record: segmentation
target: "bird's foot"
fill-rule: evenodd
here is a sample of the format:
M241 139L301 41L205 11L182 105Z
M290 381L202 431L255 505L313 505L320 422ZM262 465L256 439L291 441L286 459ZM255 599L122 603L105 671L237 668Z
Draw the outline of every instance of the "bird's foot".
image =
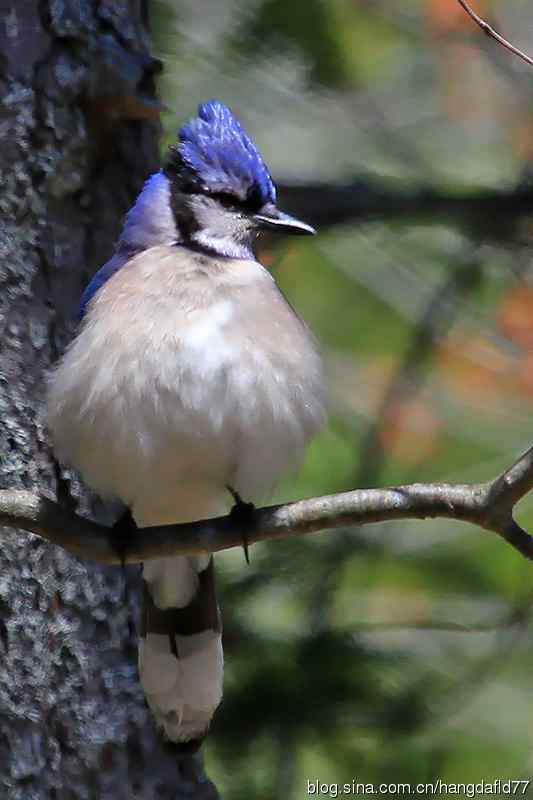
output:
M130 509L126 509L116 522L113 525L109 537L111 546L119 556L122 568L124 569L128 550L128 541L137 530L137 526L132 516Z
M229 515L232 521L241 532L244 553L247 564L250 564L249 553L249 548L248 531L251 524L254 513L256 509L253 503L243 501L239 493L228 484L227 489L233 497L234 503Z
M125 571L126 559L128 551L128 541L137 530L137 526L132 516L131 512L128 508L111 527L109 536L110 544L120 558L121 566L123 577L123 597L125 606L129 606L129 596L127 576ZM134 638L134 623L129 615L128 622L128 626L130 638Z

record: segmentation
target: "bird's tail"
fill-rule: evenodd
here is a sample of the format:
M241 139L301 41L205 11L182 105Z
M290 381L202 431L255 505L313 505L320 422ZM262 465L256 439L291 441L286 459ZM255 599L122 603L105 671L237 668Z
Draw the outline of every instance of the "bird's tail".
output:
M141 682L149 705L159 726L171 741L183 744L192 749L201 743L222 696L223 669L222 628L215 590L214 563L211 555L181 556L154 560L146 563L143 570L144 586L143 610L139 648L139 669Z
M213 558L209 557L176 557L153 562L145 566L144 583L144 603L139 650L139 664L140 676L148 703L158 723L170 740L177 742L186 742L203 739L222 694L223 662L220 613L216 601Z

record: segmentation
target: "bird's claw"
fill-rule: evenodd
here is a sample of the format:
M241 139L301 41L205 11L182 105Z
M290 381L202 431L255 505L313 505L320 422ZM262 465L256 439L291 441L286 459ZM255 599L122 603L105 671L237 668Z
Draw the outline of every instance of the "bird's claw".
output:
M137 526L128 508L113 525L110 531L109 538L111 546L117 554L120 560L123 577L123 597L125 606L129 606L129 595L127 578L125 570L126 560L128 549L128 540L137 530ZM128 626L130 638L134 637L134 626L130 616L128 619Z
M227 489L233 497L234 503L229 515L232 520L240 530L242 538L242 544L247 564L250 565L248 531L253 515L256 509L253 503L243 501L239 493L228 484Z
M109 538L111 546L115 551L120 559L122 569L124 569L128 550L127 546L128 538L131 538L132 534L137 531L137 527L130 510L128 508L112 526Z

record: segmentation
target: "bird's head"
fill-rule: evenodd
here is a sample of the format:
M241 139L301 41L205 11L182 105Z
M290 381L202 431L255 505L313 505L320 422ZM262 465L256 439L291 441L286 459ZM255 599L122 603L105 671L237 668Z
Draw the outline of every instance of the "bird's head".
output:
M198 107L198 116L180 128L178 145L172 147L163 171L169 182L172 209L181 241L223 255L234 257L250 257L253 240L261 230L267 229L287 234L314 234L314 228L280 211L276 205L276 190L269 172L258 150L230 109L218 100L212 100Z

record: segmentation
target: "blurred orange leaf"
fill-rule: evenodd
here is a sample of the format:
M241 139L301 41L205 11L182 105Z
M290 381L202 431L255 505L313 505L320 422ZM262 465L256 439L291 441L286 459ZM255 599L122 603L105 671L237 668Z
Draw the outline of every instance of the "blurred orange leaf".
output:
M472 22L458 3L454 0L429 0L426 6L426 11L428 18L431 32L435 35L443 35L472 26ZM483 15L487 4L479 0L476 4L476 10L479 15Z
M438 364L441 376L449 389L453 392L473 402L478 398L482 398L485 403L489 398L496 400L508 384L509 379L513 372L515 362L498 347L481 335L468 338L464 333L445 343L438 350Z
M533 346L533 286L521 285L508 291L501 304L498 315L498 324L505 335L510 339L523 347L528 349Z
M421 398L408 398L392 405L388 411L382 426L380 436L382 445L386 452L396 459L413 466L423 462L434 455L440 444L440 436L443 427L441 421L428 404Z

